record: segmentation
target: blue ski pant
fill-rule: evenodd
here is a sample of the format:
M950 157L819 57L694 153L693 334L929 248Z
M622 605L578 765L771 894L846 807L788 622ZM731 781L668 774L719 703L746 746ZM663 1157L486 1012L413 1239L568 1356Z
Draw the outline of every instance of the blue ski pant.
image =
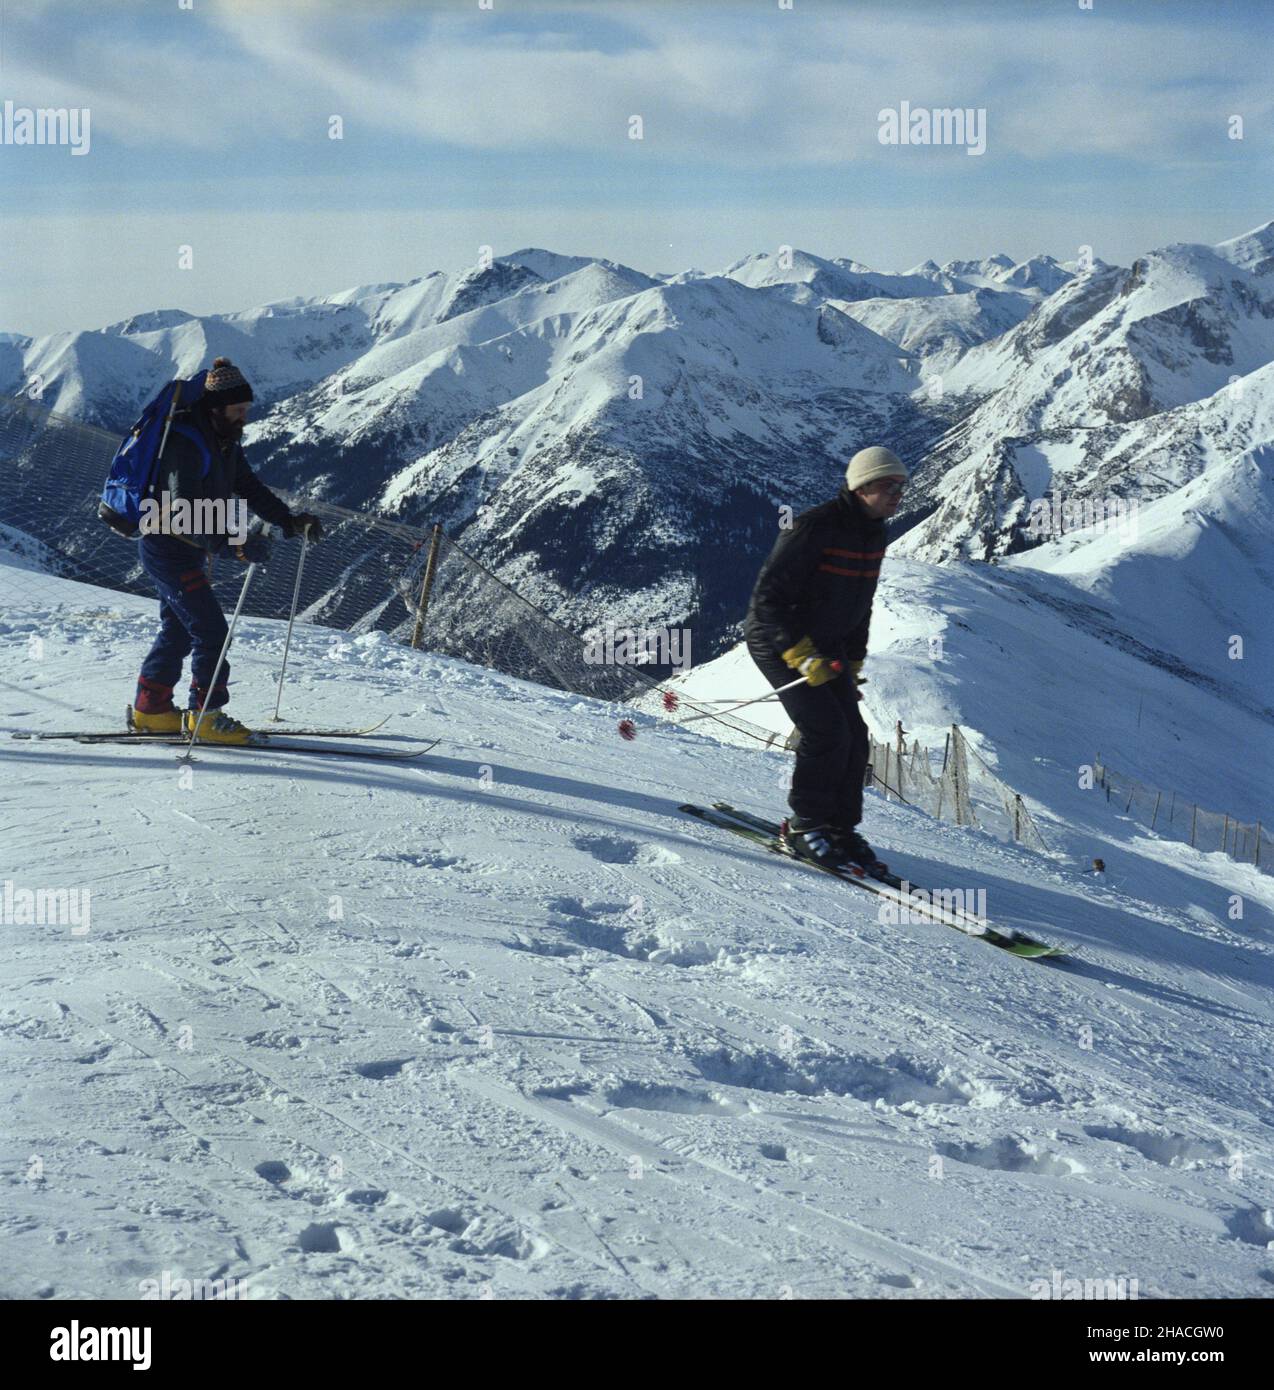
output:
M158 592L160 603L160 630L143 663L138 683L136 709L153 711L171 707L173 690L180 680L185 657L191 656L190 709L222 707L228 701L229 664L223 664L216 689L207 694L228 629L227 621L210 583L211 556L173 536L147 535L139 541L140 564Z

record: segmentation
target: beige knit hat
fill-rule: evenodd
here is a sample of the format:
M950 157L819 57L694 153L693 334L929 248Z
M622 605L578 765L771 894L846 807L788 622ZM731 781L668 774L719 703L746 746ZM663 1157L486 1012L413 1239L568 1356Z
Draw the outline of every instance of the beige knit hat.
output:
M849 462L846 474L846 484L851 491L882 478L895 477L909 478L909 473L904 463L890 450L881 446L871 446L856 453Z

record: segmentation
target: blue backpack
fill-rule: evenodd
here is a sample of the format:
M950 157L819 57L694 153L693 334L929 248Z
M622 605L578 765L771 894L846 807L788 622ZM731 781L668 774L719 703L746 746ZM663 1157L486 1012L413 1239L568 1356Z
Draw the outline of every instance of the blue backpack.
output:
M173 418L178 409L191 404L203 394L206 371L188 380L176 379L169 382L145 408L114 456L98 507L98 516L126 539L138 539L143 501L153 497L161 459Z

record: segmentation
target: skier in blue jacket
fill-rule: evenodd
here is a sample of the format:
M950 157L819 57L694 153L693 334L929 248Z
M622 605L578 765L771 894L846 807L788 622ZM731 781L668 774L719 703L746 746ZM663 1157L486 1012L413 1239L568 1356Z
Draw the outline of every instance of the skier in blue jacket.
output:
M241 372L228 358L218 357L206 375L203 394L173 417L162 459L158 488L164 503L150 523L144 517L139 552L141 565L157 589L160 601L160 632L143 662L129 716L130 727L150 733L173 733L192 729L201 708L219 712L204 716L200 739L232 743L246 742L251 731L221 709L228 701L229 664L223 664L216 689L209 689L229 627L209 580L212 556L233 554L243 563L263 563L268 557L268 541L238 524L240 498L257 515L292 536L306 532L311 541L321 538L322 525L312 513L295 513L252 473L240 442L253 391ZM189 654L192 675L187 712L176 709L172 695Z

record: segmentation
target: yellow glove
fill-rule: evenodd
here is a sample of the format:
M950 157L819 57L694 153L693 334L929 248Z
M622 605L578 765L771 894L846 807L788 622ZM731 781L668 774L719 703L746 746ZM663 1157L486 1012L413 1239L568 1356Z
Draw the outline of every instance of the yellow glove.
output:
M781 654L786 664L805 678L810 686L817 686L832 680L840 673L839 666L817 652L811 638L807 636Z

